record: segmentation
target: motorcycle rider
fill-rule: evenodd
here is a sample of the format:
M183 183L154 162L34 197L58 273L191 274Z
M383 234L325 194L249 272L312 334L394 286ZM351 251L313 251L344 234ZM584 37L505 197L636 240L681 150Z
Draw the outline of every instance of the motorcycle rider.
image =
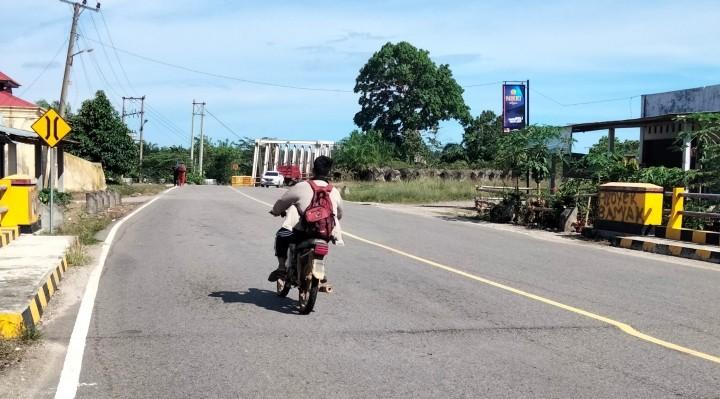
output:
M305 211L310 205L313 199L314 192L311 186L307 181L303 181L290 188L274 205L270 213L276 216L283 216L293 206L301 218ZM300 243L304 240L310 238L303 229L303 223L296 223L290 235L283 231L283 238L278 234L276 238L276 254L279 259L278 268L269 275L268 280L274 282L286 275L286 262L280 262L280 257L282 253L278 251L278 242L282 241L280 250L285 247L285 254L290 243ZM329 184L329 177L333 164L332 159L326 156L320 156L313 162L313 177L311 178L317 186L324 187ZM343 218L343 202L339 191L334 186L330 194L335 218L335 228L332 235L334 241L341 240L341 233L339 221Z

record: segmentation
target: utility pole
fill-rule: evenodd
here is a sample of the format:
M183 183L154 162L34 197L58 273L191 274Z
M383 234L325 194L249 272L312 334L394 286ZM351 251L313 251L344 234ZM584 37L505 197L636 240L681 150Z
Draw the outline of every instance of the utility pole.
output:
M139 162L142 166L143 158L143 131L144 125L146 121L144 118L144 106L145 94L141 97L122 97L123 101L122 112L122 121L125 122L125 116L131 116L138 115L140 118L140 122L139 135L138 139L140 146L139 158ZM125 106L125 101L140 101L140 111L127 112ZM135 139L135 137L132 138Z
M139 137L140 148L139 153L139 160L140 166L142 166L143 160L143 149L144 145L143 140L143 133L144 125L146 121L144 118L144 103L145 97L144 94L141 98L140 120Z
M205 106L205 102L201 103L200 124L200 138L199 161L199 173L201 177L204 176L203 166L204 146L204 122Z
M89 7L85 5L86 1L81 2L74 2L67 0L59 0L62 2L73 5L73 16L69 40L62 86L60 99L59 102L60 107L59 112L60 116L64 118L66 114L66 108L65 104L73 59L74 54L73 54L77 33L77 25L81 11L84 10L89 10L98 12L100 8L100 3L98 2L95 8Z
M74 2L67 0L59 0L62 2L73 5L73 14L70 35L68 43L68 47L59 103L59 114L63 119L66 115L66 100L73 58L75 54L74 50L77 33L77 25L81 11L87 9L97 12L100 7L99 1L95 8L87 7L84 0L82 4L78 2ZM54 191L55 179L56 147L49 150L45 150L48 155L50 167L49 174L50 207L49 212L49 232L53 234L53 223ZM43 167L43 176L46 169Z
M191 162L194 166L194 160L193 156L194 152L194 124L195 116L198 115L200 116L200 141L198 169L201 176L203 175L203 168L204 146L204 126L205 102L197 102L193 99L193 109L191 127Z
M194 169L194 130L195 108L195 101L193 98L193 106L191 124L190 145L190 164L189 166Z

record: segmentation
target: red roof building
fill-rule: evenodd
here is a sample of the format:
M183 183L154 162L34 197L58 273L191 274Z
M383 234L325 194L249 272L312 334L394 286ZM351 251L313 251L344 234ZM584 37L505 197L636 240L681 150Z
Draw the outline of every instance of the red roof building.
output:
M4 73L0 72L0 107L14 107L33 108L37 108L37 105L22 99L13 95L12 90L21 86L18 83Z

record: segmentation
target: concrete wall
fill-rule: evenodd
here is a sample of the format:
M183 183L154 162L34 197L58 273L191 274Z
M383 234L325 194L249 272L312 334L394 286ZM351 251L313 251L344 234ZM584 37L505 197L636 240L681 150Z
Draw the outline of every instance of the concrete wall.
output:
M88 161L70 154L66 153L64 160L65 171L64 176L64 185L65 191L76 192L86 192L103 191L107 189L104 172L101 164Z
M696 112L720 112L720 85L703 87L655 94L642 95L642 117L649 117L675 113Z
M8 127L30 131L32 132L31 126L39 117L43 115L43 110L39 107L34 108L16 107L0 107L0 114L2 117L2 124Z

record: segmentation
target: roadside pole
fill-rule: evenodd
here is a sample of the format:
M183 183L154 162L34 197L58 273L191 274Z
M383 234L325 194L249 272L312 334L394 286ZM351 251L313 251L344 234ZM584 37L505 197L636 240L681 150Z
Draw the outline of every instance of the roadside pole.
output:
M66 99L70 77L73 58L76 54L73 53L77 34L77 25L81 11L85 9L98 12L100 7L99 1L94 9L85 5L85 1L82 3L65 0L59 0L62 2L73 5L73 15L64 72L58 111L60 118L66 117ZM48 156L50 164L49 188L50 192L49 205L50 206L49 213L50 225L49 230L52 235L53 231L53 219L55 176L54 175L55 172L56 148L52 145L48 150Z

